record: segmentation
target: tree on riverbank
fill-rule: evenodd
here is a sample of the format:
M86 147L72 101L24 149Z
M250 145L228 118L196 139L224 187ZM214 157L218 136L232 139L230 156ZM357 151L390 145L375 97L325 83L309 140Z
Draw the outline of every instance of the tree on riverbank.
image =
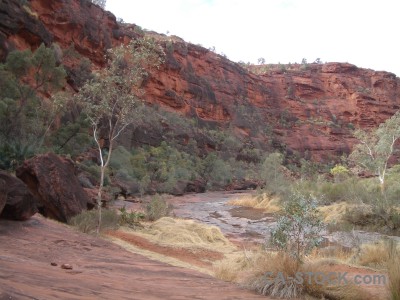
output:
M109 60L108 66L95 76L95 78L90 80L84 84L77 95L77 99L82 106L85 113L92 127L93 138L97 146L100 160L100 180L97 199L99 218L97 232L99 232L101 221L102 192L104 184L105 174L109 165L115 141L126 128L130 125L139 123L142 117L141 112L143 105L142 97L144 92L141 88L145 79L149 76L148 70L159 67L163 60L164 53L162 49L154 40L145 38L138 40L134 40L128 45L122 45L114 49L108 51ZM104 140L108 143L107 151L105 148Z
M379 126L376 130L369 132L359 129L354 132L354 136L361 142L355 147L349 158L359 166L365 170L371 171L378 176L378 179L382 189L384 188L385 180L388 167L388 162L394 153L395 151L395 143L400 137L400 111L397 111L394 115Z

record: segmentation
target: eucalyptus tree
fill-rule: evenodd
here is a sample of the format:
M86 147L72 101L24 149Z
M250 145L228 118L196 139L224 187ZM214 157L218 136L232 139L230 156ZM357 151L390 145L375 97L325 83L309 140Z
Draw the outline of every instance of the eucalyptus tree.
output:
M153 39L143 38L144 39L133 40L127 45L121 45L108 51L107 56L107 66L96 74L93 79L86 82L81 88L77 94L77 98L92 127L93 138L97 146L100 160L100 182L98 190L97 201L99 216L97 232L99 232L101 223L101 215L102 193L106 171L109 165L115 141L128 126L139 122L142 117L141 112L143 105L143 98L144 92L142 88L144 82L150 75L149 71L160 66L163 61L164 53L162 49ZM105 150L104 140L108 142L108 149Z
M388 167L388 162L396 150L395 147L396 142L400 137L400 111L397 111L394 115L379 126L376 130L366 131L359 129L354 132L354 135L359 142L354 148L349 158L358 165L364 169L372 172L377 176L382 189L384 188L386 174Z

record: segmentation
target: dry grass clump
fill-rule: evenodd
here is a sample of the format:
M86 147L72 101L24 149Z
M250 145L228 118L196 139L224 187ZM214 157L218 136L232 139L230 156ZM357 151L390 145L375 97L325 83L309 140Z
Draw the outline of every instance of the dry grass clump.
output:
M308 256L307 259L310 261L315 261L325 259L330 259L330 260L335 262L336 263L346 263L350 262L350 261L354 255L354 251L351 250L340 245L332 245L322 248L314 248Z
M143 230L135 232L152 242L161 245L173 247L191 248L196 247L209 249L221 252L221 250L232 251L236 248L231 243L222 233L218 227L207 225L190 220L176 219L169 217L164 217L147 226Z
M296 298L303 294L304 284L300 282L296 279L296 273L300 271L300 263L285 253L280 252L274 255L266 255L264 264L260 267L256 268L253 276L248 281L248 287L263 295L287 299Z
M400 251L397 245L392 241L388 244L389 251L388 270L389 284L388 286L390 298L392 300L400 300Z
M246 251L230 255L225 259L214 264L214 275L222 280L231 281L242 284L251 289L256 291L261 294L274 297L287 299L301 297L311 296L320 299L326 299L365 300L372 299L369 293L358 286L350 284L348 285L335 285L328 282L317 282L313 276L310 281L307 275L308 272L329 274L332 270L332 266L344 264L334 259L321 259L316 257L308 258L303 264L299 262L283 252L270 252L261 249L254 251ZM295 276L300 272L303 280Z
M364 244L360 246L360 253L357 260L356 259L356 264L363 266L366 266L376 268L385 268L390 258L391 251L390 248L390 243L384 241L380 241L373 244Z
M262 266L267 262L266 256L270 257L273 254L260 249L252 251L243 250L239 252L237 251L226 255L224 259L219 261L215 263L213 267L214 271L214 276L222 280L232 282L243 283L245 279L249 274L255 272L255 270L259 268L264 269Z
M250 207L258 209L262 209L268 212L276 212L280 210L281 209L279 203L279 198L270 196L265 193L258 195L246 195L239 198L228 201L228 205L239 206Z
M80 231L85 233L92 234L96 233L97 229L98 221L98 211L99 210L95 209L90 211L86 210L82 211L81 213L71 218L68 222L68 224L74 226ZM104 230L117 229L119 226L120 217L115 210L107 209L102 209L102 216L101 220L102 220L100 228L102 232Z
M335 284L333 280L338 280L338 273L335 273L337 277L330 275L329 278L329 282L318 282L319 276L312 276L310 281L306 275L304 276L303 293L320 299L343 300L371 300L376 299L361 287L350 282L347 284ZM314 274L319 273L330 274L334 265L342 265L342 263L336 263L335 260L327 259L320 259L322 260L308 261L302 265L301 264L300 271L302 274L307 274L311 272Z
M251 207L253 208L258 205L258 202L255 196L249 195L245 195L247 196L242 196L239 198L233 199L228 201L227 204L234 206L238 206Z
M325 223L336 223L342 221L346 213L350 209L355 206L354 204L350 204L346 202L340 202L338 203L331 203L333 204L318 207L318 210L321 214Z

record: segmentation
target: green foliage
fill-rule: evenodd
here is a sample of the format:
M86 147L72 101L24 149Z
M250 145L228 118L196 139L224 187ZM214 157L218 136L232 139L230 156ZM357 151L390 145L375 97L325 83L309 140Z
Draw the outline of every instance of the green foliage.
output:
M144 106L141 98L143 94L142 86L143 82L149 75L149 70L153 68L158 68L163 61L164 52L160 46L152 39L144 38L137 40L133 40L127 45L122 44L116 48L108 50L108 56L109 58L107 66L92 79L88 81L80 88L79 92L76 96L76 100L82 105L84 114L86 115L93 129L93 136L98 148L100 160L100 180L97 202L99 214L99 218L101 221L101 198L105 175L109 165L113 150L113 145L115 141L126 128L129 125L137 124L141 119L141 110ZM103 137L109 141L108 151L103 151L100 139ZM104 136L99 136L103 129L105 133Z
M201 175L205 178L207 182L208 188L216 187L220 187L225 185L232 181L232 173L229 164L225 161L218 157L216 153L209 153L202 162L202 166Z
M87 160L84 160L79 166L82 170L88 173L94 177L92 178L96 178L96 179L100 178L100 170L98 165L91 161ZM109 185L111 181L108 172L106 172L104 178L104 184L105 186Z
M387 119L384 123L380 124L379 128L371 132L367 132L359 129L354 132L354 135L360 142L354 149L349 158L351 160L359 166L364 169L372 172L378 176L380 184L383 185L385 181L388 161L393 154L395 142L400 138L400 113L398 110L391 118Z
M51 143L55 152L62 154L69 154L73 156L80 154L86 151L92 144L92 140L88 134L89 128L89 124L85 119L83 115L79 115L79 117L72 121L68 121L64 123L52 134L51 139Z
M301 261L303 257L322 242L321 232L323 228L323 224L318 215L316 199L310 195L308 197L297 192L294 192L289 200L285 202L283 209L283 215L278 219L276 228L271 233L271 243L278 248L285 251L298 260Z
M79 230L85 233L92 234L96 233L98 223L98 219L99 219L97 210L92 210L88 211L86 210L71 218L67 223L75 227ZM119 215L117 214L115 210L107 209L103 211L101 221L101 226L102 230L113 230L117 229L119 225L120 219Z
M310 159L306 159L302 158L300 160L300 173L303 178L314 178L318 175L319 169L319 164L315 162Z
M348 177L349 175L349 171L345 166L338 164L336 164L335 167L334 167L330 170L330 174L333 175L336 181L341 181Z
M172 210L172 208L166 201L163 197L158 194L154 196L146 206L145 214L147 219L150 221L154 221L166 216L169 216Z
M265 159L262 165L261 170L260 176L264 183L264 187L268 193L272 194L285 195L289 187L288 182L285 177L283 170L283 154L275 152L268 155Z
M41 147L44 140L48 134L56 115L63 107L63 98L44 99L42 95L54 94L64 86L66 74L62 66L57 65L56 55L53 49L47 48L42 44L33 54L30 50L10 52L6 59L5 63L0 64L0 141L4 142L13 140L17 143L24 144L31 144L32 146Z
M16 169L24 160L33 156L34 155L34 151L30 145L23 145L17 142L6 142L0 145L0 169L9 170Z
M157 67L161 64L163 54L162 50L153 40L145 39L133 40L128 46L122 45L114 49L109 50L108 54L110 58L107 67L93 79L88 81L80 90L77 96L77 100L83 105L83 110L94 129L94 139L99 140L98 132L102 122L106 121L107 127L107 135L111 144L127 126L134 123L138 120L141 112L142 102L141 97L143 93L141 86L146 77L149 76L148 70L152 68Z
M129 212L128 212L125 207L120 208L119 210L120 214L120 218L119 223L121 226L127 225L128 226L134 227L139 225L139 222L145 218L145 214L141 212L135 212L137 211Z

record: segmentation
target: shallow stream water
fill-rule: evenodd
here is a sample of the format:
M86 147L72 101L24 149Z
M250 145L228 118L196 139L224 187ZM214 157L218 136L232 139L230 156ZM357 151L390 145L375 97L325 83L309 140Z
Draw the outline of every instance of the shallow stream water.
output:
M169 197L167 201L173 206L173 215L179 218L190 219L203 223L218 226L224 234L232 240L239 242L252 243L262 243L268 246L268 240L271 232L276 225L276 217L272 214L263 212L263 210L245 207L228 205L228 201L252 194L251 190L243 192L210 192L195 194L189 194L178 197ZM324 241L322 246L327 247L333 245L340 245L345 248L352 248L360 244L377 242L389 236L383 234L358 230L347 231L323 232ZM125 206L128 209L136 210L140 209L140 204L120 200L113 203L116 208ZM400 243L400 237L395 237L391 236L392 239Z
M203 223L218 226L225 235L234 240L248 242L267 243L271 231L276 225L276 218L271 214L266 213L258 209L244 207L232 206L227 203L230 200L251 194L251 192L206 192L208 193L187 195L180 197L174 197L168 200L174 206L174 213L176 217L196 220ZM329 233L324 231L324 245L326 246L338 244L347 248L351 248L361 243L369 243L376 242L388 236L376 233L357 230L346 232L339 231ZM399 242L400 242L400 237L390 237Z

